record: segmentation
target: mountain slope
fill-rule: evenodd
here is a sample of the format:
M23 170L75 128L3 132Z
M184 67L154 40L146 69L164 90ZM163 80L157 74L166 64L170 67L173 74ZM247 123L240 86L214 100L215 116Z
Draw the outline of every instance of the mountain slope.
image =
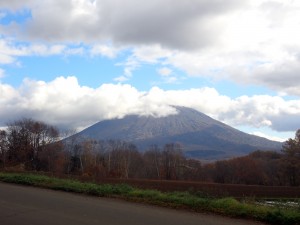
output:
M281 147L281 143L256 136L247 134L231 127L193 109L182 107L175 107L178 113L174 115L170 115L166 117L157 118L150 116L144 116L130 115L120 119L115 119L102 121L84 130L77 134L83 138L98 139L116 139L123 140L135 143L140 150L146 150L150 145L155 144L162 146L167 143L177 142L182 144L186 155L192 157L208 159L218 159L236 156L244 155L250 152L258 149L265 150L279 150Z

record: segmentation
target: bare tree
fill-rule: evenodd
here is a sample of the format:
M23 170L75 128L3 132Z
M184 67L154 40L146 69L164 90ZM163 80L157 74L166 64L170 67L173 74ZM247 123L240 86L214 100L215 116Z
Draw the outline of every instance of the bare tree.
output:
M129 143L122 141L114 141L110 140L109 142L112 150L109 153L108 164L109 162L110 175L117 177L124 178L129 178L130 174L130 169L132 165L132 159L135 152L137 151L135 146Z
M290 138L290 139L284 143L282 151L284 155L282 162L284 171L286 175L288 178L290 185L295 186L300 184L300 177L299 173L300 167L300 129L296 132L294 140Z
M52 126L39 121L35 121L31 119L25 119L18 120L8 124L7 134L8 138L8 159L16 164L23 163L30 169L39 169L39 154L44 151L47 146L57 141L59 137L59 133L57 129Z
M184 157L182 152L182 148L180 144L176 144L172 143L170 144L166 144L164 147L164 151L163 149L162 154L163 166L165 175L165 179L169 180L170 179L178 179L179 176L181 171L182 165L182 161Z
M0 130L0 158L1 156L0 160L1 164L0 165L2 164L2 166L5 170L6 164L6 155L8 148L7 134L5 130Z
M148 178L157 179L161 179L162 160L162 153L160 148L156 145L152 145L144 154L145 167L146 177Z

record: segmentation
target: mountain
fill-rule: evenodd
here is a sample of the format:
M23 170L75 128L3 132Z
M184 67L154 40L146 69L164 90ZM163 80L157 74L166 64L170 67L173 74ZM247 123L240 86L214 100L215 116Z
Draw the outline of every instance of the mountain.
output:
M242 132L191 108L181 107L176 106L177 114L167 116L158 118L151 116L128 115L121 119L114 119L101 121L75 135L84 138L100 140L114 139L127 141L134 143L142 151L146 150L149 146L155 144L159 146L163 146L168 143L178 143L182 144L185 153L187 157L206 159L212 160L229 158L244 155L256 150L277 150L281 149L282 143Z

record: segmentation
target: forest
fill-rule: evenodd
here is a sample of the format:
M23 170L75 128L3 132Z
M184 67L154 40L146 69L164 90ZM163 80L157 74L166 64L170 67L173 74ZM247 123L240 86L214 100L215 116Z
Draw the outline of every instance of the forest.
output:
M283 145L281 152L267 151L255 151L246 156L207 163L185 157L183 147L177 143L167 143L162 147L151 145L146 152L140 152L134 144L125 141L115 140L81 140L76 134L62 140L62 135L57 128L40 121L25 118L9 123L6 130L0 130L0 170L13 171L41 171L56 174L67 174L100 179L105 178L172 180L179 180L252 185L285 186L300 186L300 136L300 129L296 133L294 139L287 140Z

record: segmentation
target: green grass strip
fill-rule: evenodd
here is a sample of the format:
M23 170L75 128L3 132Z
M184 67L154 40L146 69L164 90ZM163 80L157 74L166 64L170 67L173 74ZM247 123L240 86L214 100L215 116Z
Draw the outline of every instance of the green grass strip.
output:
M62 179L40 175L13 173L0 173L0 181L5 182L27 185L71 192L92 195L102 197L119 197L134 201L145 202L157 205L178 208L184 208L199 212L203 211L212 212L232 217L253 219L271 224L288 225L295 225L300 224L300 209L283 209L267 206L262 206L255 204L241 202L233 198L223 198L221 199L201 197L185 192L170 192L166 193L155 190L147 190L134 188L126 184L120 184L116 185L108 184L104 184L84 183L76 180Z

